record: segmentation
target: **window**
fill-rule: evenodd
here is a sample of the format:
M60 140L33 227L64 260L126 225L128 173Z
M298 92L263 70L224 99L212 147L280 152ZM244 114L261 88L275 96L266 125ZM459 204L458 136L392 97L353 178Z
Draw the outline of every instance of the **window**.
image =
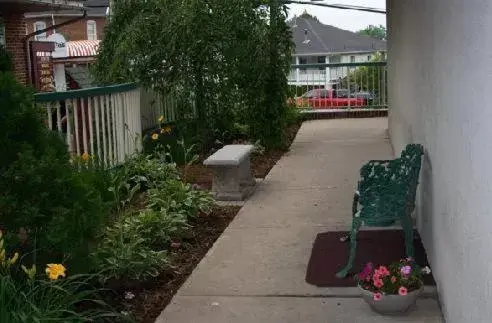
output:
M317 63L320 64L325 64L326 62L326 56L318 56L317 59ZM319 67L319 70L325 70L325 67Z
M355 63L355 56L350 56L350 63Z
M330 55L329 62L332 63L341 63L341 55L332 55L331 57Z
M368 55L367 57L367 61L371 61L371 55Z
M37 31L46 29L46 23L43 21L38 21L34 23L34 31ZM36 35L35 36L35 40L38 41L42 41L46 40L47 34L46 36L46 32L43 32L43 33Z
M0 47L5 47L5 28L3 18L0 17Z
M303 65L307 64L307 58L305 57L299 57L299 65ZM306 68L300 68L300 72L304 74L305 72L306 74Z
M97 40L97 29L96 22L92 20L89 20L87 23L87 39L90 40Z

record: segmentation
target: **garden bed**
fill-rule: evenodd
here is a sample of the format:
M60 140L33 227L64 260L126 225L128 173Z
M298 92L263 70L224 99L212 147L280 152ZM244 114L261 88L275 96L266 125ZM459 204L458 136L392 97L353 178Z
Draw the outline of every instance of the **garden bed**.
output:
M263 153L254 155L251 160L253 172L256 178L265 178L273 167L288 149L270 149L272 150L267 150ZM201 158L197 163L188 167L186 178L187 182L200 185L204 188L211 189L212 185L212 178L213 178L211 169L203 165L203 161L207 156L205 158ZM286 147L290 147L290 146L295 138L302 123L297 123L292 125L291 125L285 129ZM181 166L181 170L183 173L183 169Z
M168 304L176 292L185 281L191 273L239 211L240 207L234 206L216 206L210 215L204 215L199 217L190 224L193 226L192 233L192 237L186 240L177 248L172 253L172 261L171 265L173 269L163 274L150 282L148 281L139 286L135 286L131 289L119 291L117 297L114 301L125 306L122 310L131 313L135 316L137 322L154 322L157 317L160 313ZM125 299L126 292L130 292L136 297L130 300Z

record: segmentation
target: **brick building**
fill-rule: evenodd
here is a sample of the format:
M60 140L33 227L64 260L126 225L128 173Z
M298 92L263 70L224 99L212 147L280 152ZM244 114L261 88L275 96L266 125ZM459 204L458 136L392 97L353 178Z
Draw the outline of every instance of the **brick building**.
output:
M0 0L0 45L6 48L12 55L14 66L14 71L16 76L21 83L28 83L28 40L26 36L28 31L24 14L27 12L41 12L50 10L54 11L63 10L78 10L78 12L82 12L83 1L77 0L60 0L55 3L51 0L39 0L35 1L27 0Z
M83 3L86 9L86 16L85 18L64 26L50 30L34 37L37 40L44 40L51 34L56 33L63 35L67 41L90 40L101 40L104 35L104 29L107 19L109 0L87 0ZM54 25L58 25L78 17L82 16L80 10L64 10L62 11L30 12L25 14L27 31L29 33L48 28Z

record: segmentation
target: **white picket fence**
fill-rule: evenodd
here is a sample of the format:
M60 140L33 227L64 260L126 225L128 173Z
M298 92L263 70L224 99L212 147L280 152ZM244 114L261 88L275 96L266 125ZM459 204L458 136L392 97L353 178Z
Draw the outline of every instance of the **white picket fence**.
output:
M39 93L35 95L36 102L46 110L47 124L51 130L57 131L65 138L69 151L72 155L79 156L86 154L94 156L105 165L110 167L124 162L127 157L142 149L142 135L144 130L157 126L159 117L164 116L166 122L174 121L176 117L176 102L171 98L158 95L152 91L140 89L136 84L122 84L112 86L70 91L49 93Z

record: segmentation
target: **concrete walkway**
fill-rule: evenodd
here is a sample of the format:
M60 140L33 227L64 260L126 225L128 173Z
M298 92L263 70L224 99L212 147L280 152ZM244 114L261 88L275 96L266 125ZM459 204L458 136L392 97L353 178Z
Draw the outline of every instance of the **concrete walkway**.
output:
M365 322L442 322L441 315L436 301L430 297L419 299L416 310L406 317L384 317L373 313L362 300L356 288L319 288L305 283L305 276L313 242L318 233L333 230L347 230L351 222L351 203L360 165L371 159L385 159L393 157L386 133L387 118L369 119L346 119L311 121L303 124L289 152L277 164L199 265L158 319L158 323L220 323L231 322L238 323Z

